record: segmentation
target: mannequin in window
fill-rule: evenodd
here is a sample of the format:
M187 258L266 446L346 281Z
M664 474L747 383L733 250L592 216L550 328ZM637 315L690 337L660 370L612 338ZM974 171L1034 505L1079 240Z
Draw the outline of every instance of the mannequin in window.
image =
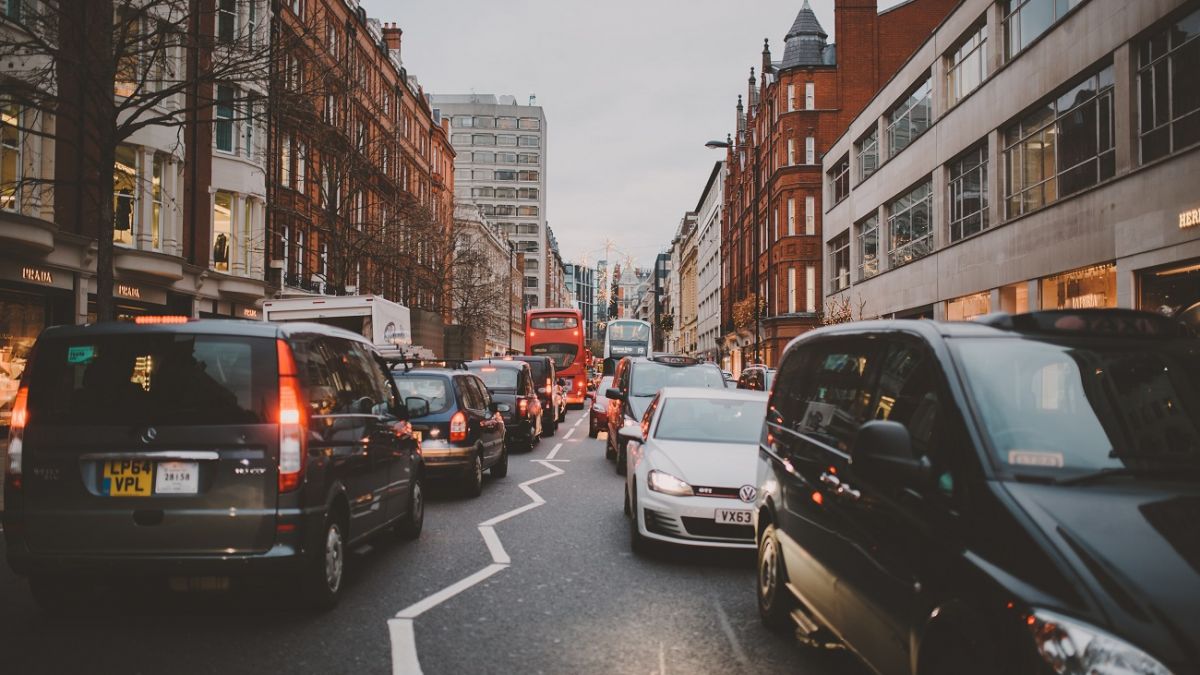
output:
M120 232L129 232L132 228L133 193L127 186L118 191L116 207L114 213L114 230Z
M227 270L229 261L229 245L227 235L222 232L216 236L213 248L213 260L215 269L220 270Z

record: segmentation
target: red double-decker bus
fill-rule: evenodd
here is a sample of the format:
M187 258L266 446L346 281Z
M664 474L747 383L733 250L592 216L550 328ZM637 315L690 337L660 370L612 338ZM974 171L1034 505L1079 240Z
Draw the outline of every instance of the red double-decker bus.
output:
M581 311L571 308L531 309L526 312L525 337L525 355L547 355L553 360L558 377L569 380L563 391L568 407L583 407L587 391L587 381L584 328Z

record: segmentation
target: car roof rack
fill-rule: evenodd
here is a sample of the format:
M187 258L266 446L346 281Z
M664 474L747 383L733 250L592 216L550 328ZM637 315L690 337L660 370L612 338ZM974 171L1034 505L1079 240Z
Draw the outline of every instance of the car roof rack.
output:
M381 348L380 353L384 360L394 369L399 366L408 372L415 368L443 368L453 370L466 370L466 360L458 359L432 358L434 359L407 355L400 349L393 350Z

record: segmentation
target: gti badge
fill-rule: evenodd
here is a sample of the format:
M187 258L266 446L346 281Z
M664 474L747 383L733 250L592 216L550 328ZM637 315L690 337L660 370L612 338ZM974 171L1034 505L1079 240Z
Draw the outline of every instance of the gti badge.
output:
M142 433L141 438L142 442L147 444L153 442L157 437L157 430L153 427L149 427Z
M755 487L750 485L744 485L739 490L738 496L741 501L748 503L752 502L755 500L757 492Z

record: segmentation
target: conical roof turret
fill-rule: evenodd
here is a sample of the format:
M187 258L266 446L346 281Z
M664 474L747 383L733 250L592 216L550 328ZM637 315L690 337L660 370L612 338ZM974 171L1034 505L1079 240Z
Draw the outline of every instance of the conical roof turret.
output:
M823 53L827 45L828 34L823 29L810 5L808 0L804 0L802 7L785 38L785 49L781 67L786 68L809 65L823 65Z

